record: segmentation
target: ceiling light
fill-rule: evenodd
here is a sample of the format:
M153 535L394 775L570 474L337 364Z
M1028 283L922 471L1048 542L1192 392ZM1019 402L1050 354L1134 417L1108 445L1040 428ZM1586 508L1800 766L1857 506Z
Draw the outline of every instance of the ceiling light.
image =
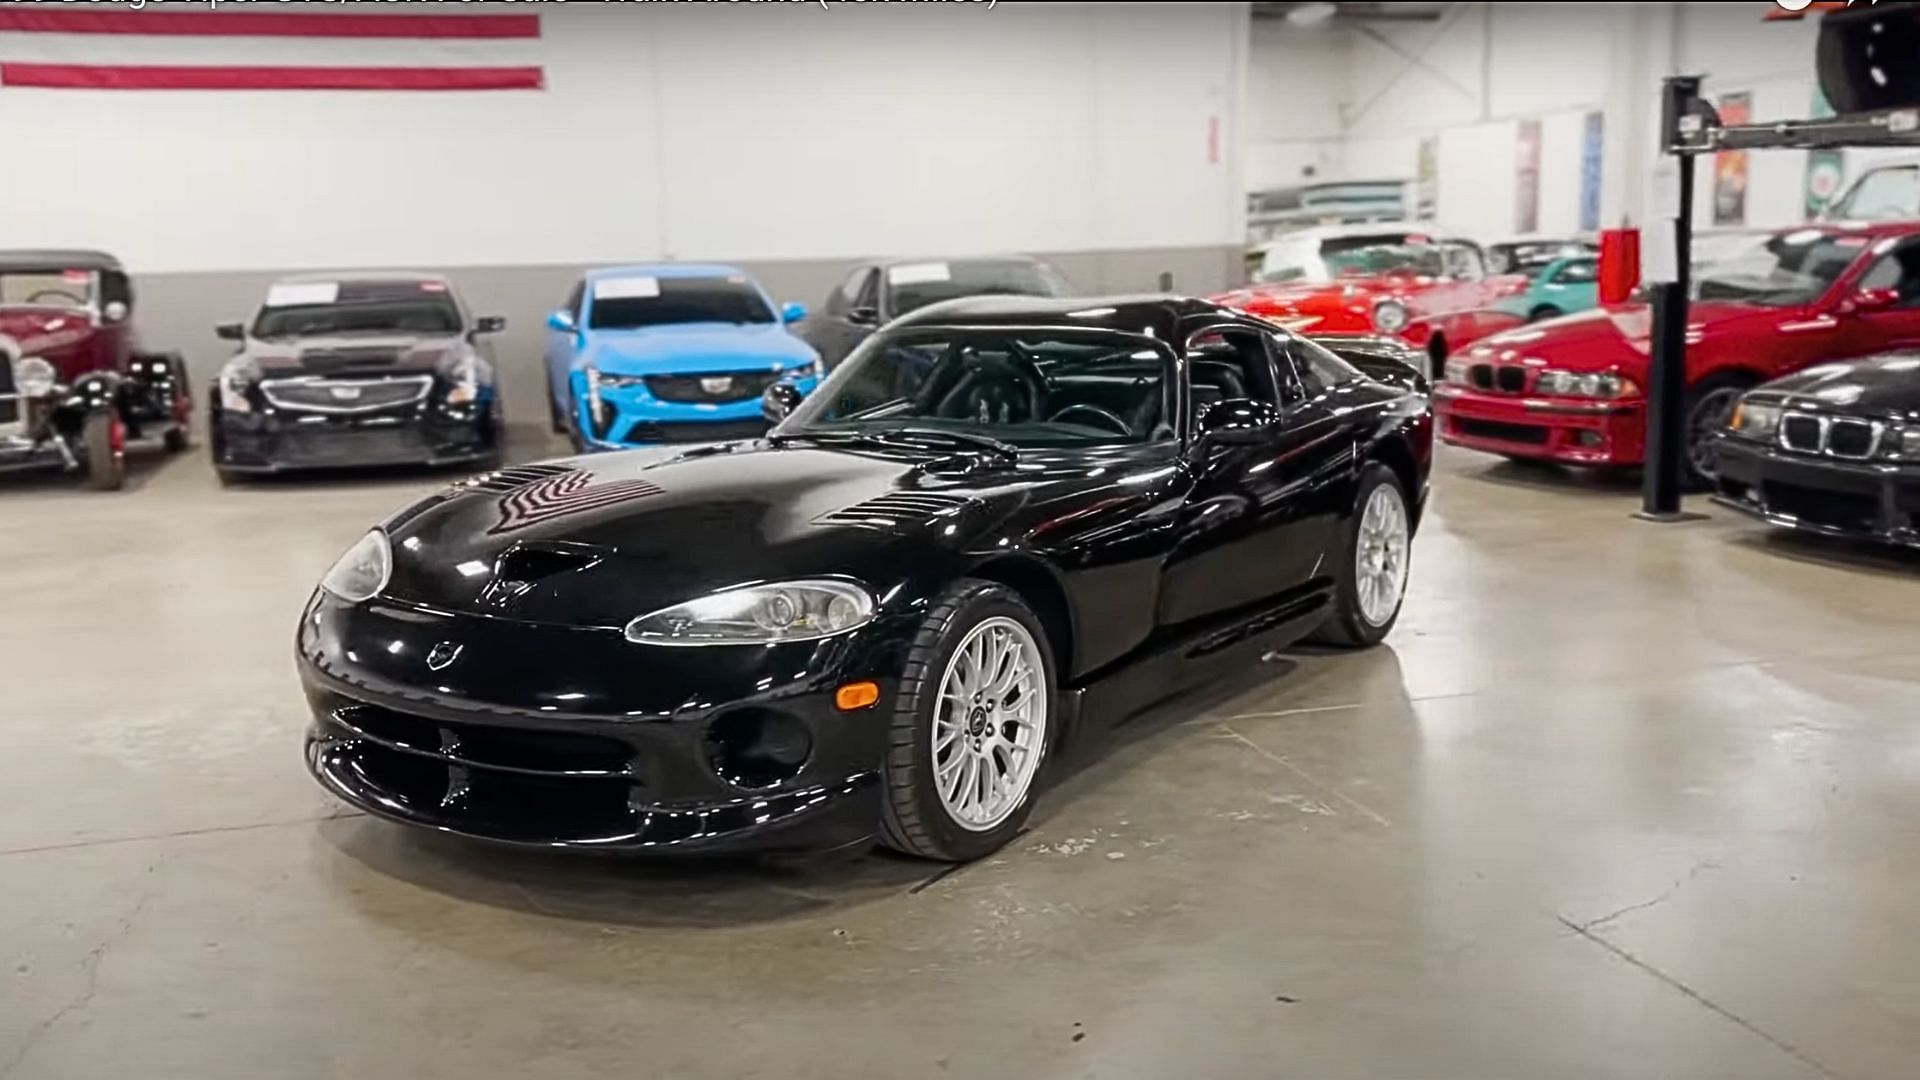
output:
M1337 12L1337 6L1333 3L1325 2L1299 3L1286 11L1285 18L1288 23L1296 26L1309 27L1323 24L1332 18Z

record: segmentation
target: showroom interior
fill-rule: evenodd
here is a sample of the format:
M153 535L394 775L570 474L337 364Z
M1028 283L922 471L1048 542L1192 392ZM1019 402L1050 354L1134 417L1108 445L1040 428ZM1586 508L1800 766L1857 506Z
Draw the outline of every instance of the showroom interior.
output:
M1920 352L1920 256L1916 117L1788 139L1785 124L1853 114L1815 57L1846 29L1920 42L1904 5L1733 3L147 3L0 6L0 140L15 161L0 208L0 918L0 1080L110 1077L1046 1077L1899 1079L1920 1073ZM1684 259L1668 78L1703 75L1690 133L1757 141L1696 156ZM1645 513L1666 469L1685 485L1680 514Z

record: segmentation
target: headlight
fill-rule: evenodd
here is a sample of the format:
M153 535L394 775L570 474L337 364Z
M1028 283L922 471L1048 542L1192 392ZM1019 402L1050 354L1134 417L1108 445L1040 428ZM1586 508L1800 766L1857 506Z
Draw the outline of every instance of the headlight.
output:
M814 379L824 378L825 374L824 364L819 358L808 363L788 370L787 374L795 380Z
M625 627L625 638L635 643L678 646L779 643L813 640L849 631L872 621L875 605L870 592L849 582L830 580L801 580L729 589L636 618Z
M590 366L585 370L590 391L620 389L643 385L646 377L638 375L606 374Z
M41 357L29 357L19 361L15 366L15 377L17 390L20 395L27 398L40 398L49 395L55 388L57 381L57 372L51 363ZM4 356L0 354L0 364L5 362Z
M384 589L388 582L391 570L391 550L388 538L382 531L376 529L369 532L345 552L321 580L321 588L342 600L357 603L374 597Z
M1534 392L1545 395L1605 399L1614 399L1636 395L1640 390L1631 379L1613 372L1583 373L1547 369L1540 372L1536 379Z
M232 362L222 369L218 382L222 410L234 412L249 412L253 408L247 392L259 375L258 367L250 362Z
M1909 426L1898 433L1897 437L1889 437L1889 453L1897 458L1909 461L1920 461L1920 427Z
M1406 308L1399 301L1385 300L1375 306L1373 313L1373 321L1375 328L1382 332L1390 334L1398 332L1406 326L1409 320Z
M446 399L448 405L463 405L472 403L477 398L479 390L479 360L473 353L466 353L461 358L446 375L450 384Z
M1779 428L1783 410L1778 406L1742 400L1735 407L1728 420L1728 429L1743 437L1764 441L1769 441L1775 438Z
M1444 365L1443 381L1459 384L1467 384L1470 380L1469 371L1471 364L1464 358L1449 358Z

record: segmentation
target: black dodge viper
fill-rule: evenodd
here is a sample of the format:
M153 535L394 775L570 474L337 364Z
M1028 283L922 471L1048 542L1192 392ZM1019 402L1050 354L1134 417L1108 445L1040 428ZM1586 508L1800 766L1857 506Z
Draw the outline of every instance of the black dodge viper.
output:
M1062 748L1115 727L1150 703L1309 634L1346 647L1378 643L1396 622L1428 483L1433 422L1421 385L1372 378L1326 349L1264 321L1202 301L1164 297L1064 300L1007 297L948 301L919 310L876 333L762 440L638 450L485 472L405 508L365 535L327 573L300 618L297 659L314 717L305 743L309 769L333 793L380 817L451 833L531 846L630 851L817 850L874 841L926 858L966 861L996 850L1020 829Z

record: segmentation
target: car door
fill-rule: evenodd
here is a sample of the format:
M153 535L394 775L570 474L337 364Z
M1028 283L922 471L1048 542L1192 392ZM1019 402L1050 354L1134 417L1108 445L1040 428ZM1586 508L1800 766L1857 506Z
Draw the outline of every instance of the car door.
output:
M1163 627L1193 626L1248 610L1303 587L1322 571L1325 525L1311 501L1321 460L1336 452L1327 442L1330 427L1323 408L1310 408L1290 375L1283 376L1265 332L1245 324L1202 325L1187 331L1188 354L1182 365L1181 391L1187 397L1190 428L1209 405L1242 391L1244 396L1273 403L1287 419L1271 437L1256 445L1214 446L1195 436L1190 439L1187 464L1194 475L1163 584L1160 617ZM1233 346L1238 385L1207 369L1226 362L1196 350L1216 338Z
M548 326L545 330L543 358L551 399L559 413L568 414L573 408L570 398L570 372L580 339L578 334L558 330ZM583 279L576 282L561 310L566 311L576 327L580 327L585 286Z
M1583 311L1596 305L1597 299L1597 260L1582 257L1563 260L1550 267L1542 276L1530 299L1529 317L1539 311L1543 317Z
M1873 260L1850 285L1843 285L1835 309L1841 346L1833 356L1857 356L1890 350L1920 346L1920 238L1904 238L1876 246Z

